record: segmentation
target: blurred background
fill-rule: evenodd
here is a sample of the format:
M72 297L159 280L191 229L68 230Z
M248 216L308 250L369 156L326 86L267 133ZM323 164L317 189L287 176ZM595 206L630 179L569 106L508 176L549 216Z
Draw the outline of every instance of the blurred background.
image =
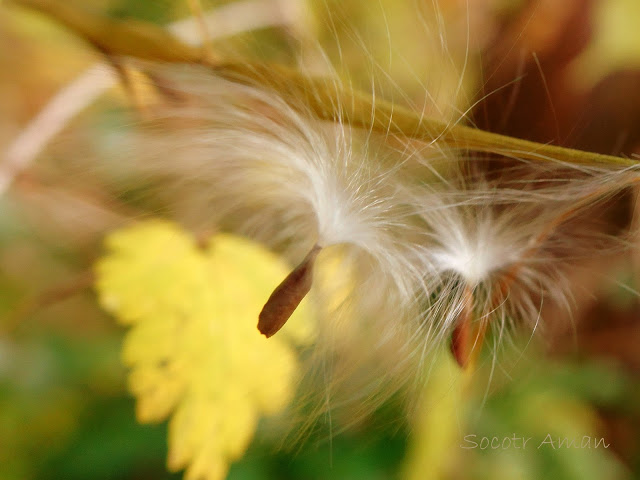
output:
M68 121L54 115L27 136L27 127L50 100L102 58L83 41L42 15L7 4L0 4L0 279L0 479L151 479L182 478L166 472L166 425L141 425L135 422L134 401L126 391L126 372L119 358L123 330L98 307L93 290L92 264L101 255L103 236L134 219L161 215L184 222L189 216L181 199L159 194L153 181L131 175L127 135L134 118L127 95L117 86L89 103L78 94L62 102L80 112ZM486 129L523 138L616 155L640 155L640 3L636 0L379 0L241 0L222 2L205 0L201 6L216 17L215 49L244 56L301 65L310 71L326 72L328 62L352 84L445 119L461 118ZM639 260L616 253L575 268L574 315L569 320L564 312L543 312L549 328L532 342L527 331L493 368L478 372L477 391L463 406L447 402L448 374L455 369L446 355L438 359L419 413L407 416L402 399L392 399L357 427L338 435L329 435L329 426L320 424L316 435L288 453L260 430L246 455L231 468L230 479L640 479L640 304L637 299ZM189 4L180 0L86 0L81 4L103 16L142 20L162 25L190 16ZM462 448L453 430L481 438L531 437L531 448ZM540 445L550 432L555 438L604 438L609 447L560 449ZM608 212L621 229L633 228L636 197L631 191ZM62 130L39 151L33 148L50 127Z

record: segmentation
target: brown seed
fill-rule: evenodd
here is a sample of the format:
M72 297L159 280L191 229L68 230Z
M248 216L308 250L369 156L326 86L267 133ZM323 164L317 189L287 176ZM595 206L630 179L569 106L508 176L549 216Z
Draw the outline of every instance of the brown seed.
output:
M269 338L282 328L311 288L313 277L313 267L317 256L322 248L316 244L298 266L278 285L269 298L263 308L259 316L258 329L262 334Z
M457 324L452 334L451 341L451 351L459 366L464 369L468 363L469 353L467 350L470 335L469 328L469 322L464 321Z
M451 343L451 351L459 366L464 369L469 362L472 348L471 324L473 305L473 296L470 288L466 287L464 293L464 302L463 309L458 318L457 323L452 334Z

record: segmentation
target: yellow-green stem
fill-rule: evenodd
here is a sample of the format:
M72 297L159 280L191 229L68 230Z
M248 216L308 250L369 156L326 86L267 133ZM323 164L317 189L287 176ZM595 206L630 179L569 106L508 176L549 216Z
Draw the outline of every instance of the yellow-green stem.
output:
M333 79L308 77L297 70L280 65L248 61L218 62L205 58L201 49L183 43L158 26L136 21L118 21L97 16L75 6L70 1L42 0L9 0L9 2L32 8L50 16L82 36L99 49L111 55L120 55L167 63L194 63L208 66L220 76L238 82L271 88L286 99L303 106L319 119L343 123L359 128L430 142L437 142L450 148L499 154L504 156L537 161L553 160L575 164L599 164L623 167L638 163L631 159L582 151L528 141L485 131L457 123L451 124L421 115L405 107L374 99L371 95L347 88Z

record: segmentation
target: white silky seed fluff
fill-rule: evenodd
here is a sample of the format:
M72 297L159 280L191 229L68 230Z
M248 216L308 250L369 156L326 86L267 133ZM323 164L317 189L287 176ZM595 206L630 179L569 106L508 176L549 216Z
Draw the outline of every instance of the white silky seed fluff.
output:
M474 158L456 158L439 144L417 147L409 141L404 149L380 148L381 139L370 132L351 131L348 126L317 121L299 105L290 105L273 92L222 80L199 67L164 67L157 70L184 100L166 103L158 118L177 126L163 137L143 134L144 152L139 155L146 173L169 175L190 188L199 185L202 211L210 221L284 251L295 265L316 242L327 250L339 251L340 266L334 275L350 275L352 298L345 299L324 315L338 322L353 322L362 342L370 345L370 354L363 360L347 355L335 365L337 383L347 384L364 364L377 362L379 352L396 351L397 365L382 367L362 390L375 392L381 400L405 383L407 370L423 368L430 351L448 340L464 306L464 288L474 291L474 321L488 322L502 339L517 320L537 330L543 303L549 301L571 308L565 270L575 261L623 245L623 241L589 224L572 226L571 219L593 204L604 201L638 180L637 169L579 166L550 161L538 164L514 159L503 175L492 178L479 170L466 171L460 164L474 165ZM324 336L320 357L339 343L329 325L319 326ZM514 276L506 292L498 291L499 281L513 270ZM422 179L414 174L421 169L425 170Z

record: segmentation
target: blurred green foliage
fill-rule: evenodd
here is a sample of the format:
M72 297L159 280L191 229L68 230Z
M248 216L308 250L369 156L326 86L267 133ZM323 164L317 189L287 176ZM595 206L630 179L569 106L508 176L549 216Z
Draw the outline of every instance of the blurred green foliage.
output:
M181 478L166 472L166 424L142 426L135 421L133 402L124 391L124 370L119 363L119 335L92 341L74 341L49 332L43 332L39 340L12 346L7 343L1 344L0 363L3 381L0 390L0 436L3 440L0 460L0 479L75 479L118 480ZM539 478L598 480L632 478L610 449L554 449L548 446L537 448L548 433L561 438L606 437L595 422L595 411L621 412L639 418L640 390L638 383L614 366L596 362L546 362L539 359L518 368L512 381L496 380L484 403L482 395L467 410L473 420L464 427L464 434L475 434L477 443L483 437L533 437L526 449L462 449L457 441L448 447L455 461L444 478L484 479ZM232 480L252 480L397 479L404 463L407 446L419 433L397 422L402 416L402 403L395 401L380 410L365 424L353 431L333 436L328 423L319 425L313 436L301 445L284 445L266 429L259 429L258 436L245 456L232 467L228 478ZM435 402L429 414L438 415L442 410ZM478 380L479 389L485 386L484 379ZM431 438L438 438L438 432L432 432Z

